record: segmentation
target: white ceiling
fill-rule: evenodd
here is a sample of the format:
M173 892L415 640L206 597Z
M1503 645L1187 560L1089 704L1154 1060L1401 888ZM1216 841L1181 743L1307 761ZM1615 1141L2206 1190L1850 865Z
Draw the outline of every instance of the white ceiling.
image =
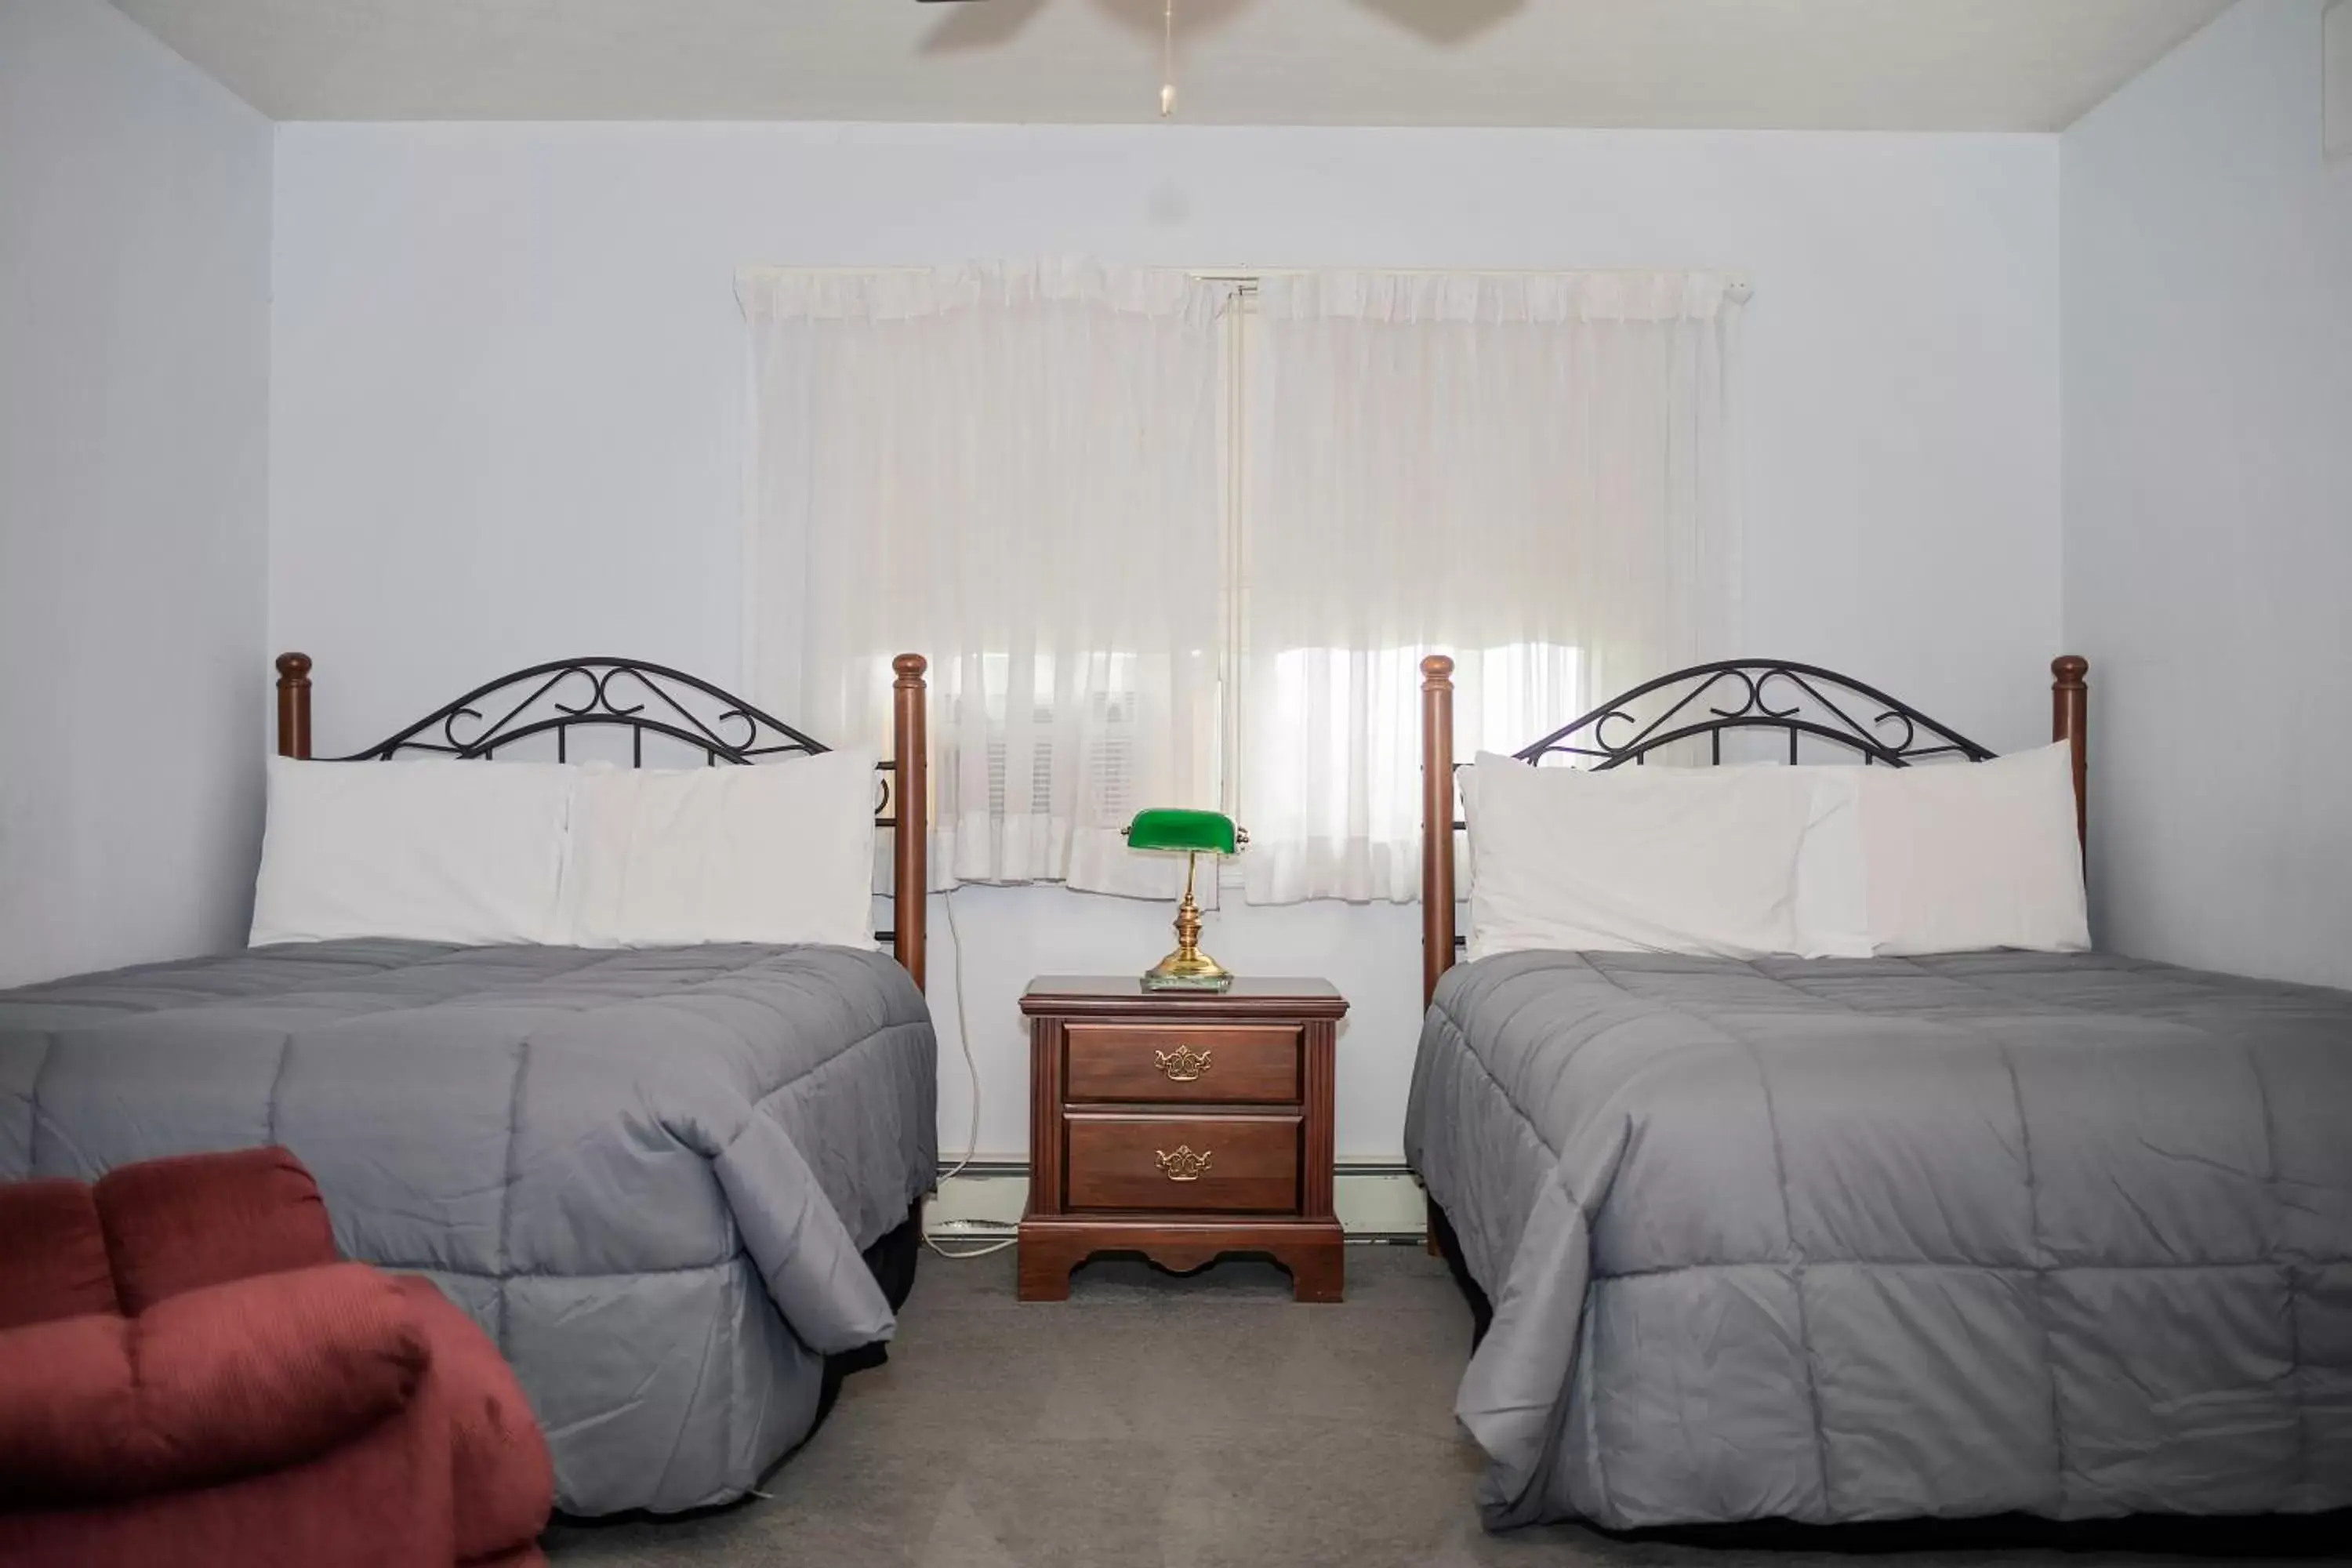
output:
M1230 123L2042 131L2062 128L2220 11L2229 0L1176 0L1180 121ZM116 5L267 113L280 119L814 120L1120 122L1157 117L1162 0L115 0Z

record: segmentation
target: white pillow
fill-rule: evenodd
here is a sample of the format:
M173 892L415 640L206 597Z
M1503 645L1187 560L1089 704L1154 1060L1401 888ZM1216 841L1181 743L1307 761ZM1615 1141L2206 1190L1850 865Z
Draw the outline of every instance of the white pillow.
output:
M559 916L572 770L559 765L478 762L315 762L271 757L267 769L267 824L249 941L255 945L373 936L482 945L550 942Z
M872 752L837 751L769 763L677 770L583 769L574 803L570 887L560 942L585 947L632 947L714 942L819 943L873 948L872 880L877 789L876 757Z
M1464 784L1473 861L1470 958L1528 949L1677 952L1745 958L1797 950L1793 912L1797 858L1813 802L1811 783L1782 768L1622 767L1606 772L1531 767L1507 757L1481 752Z
M1884 955L1911 955L2000 948L2075 952L2090 946L2069 744L2062 742L1981 763L1931 763L1906 768L1844 767L1806 769L1824 795L1800 864L1800 888L1821 891L1801 904L1814 948L1851 952L1854 912L1860 911L1863 951Z
M1864 773L1898 771L1857 763L1851 765L1796 765L1785 770L1806 778L1812 789L1811 806L1797 864L1794 915L1798 932L1797 954L1807 957L1869 957L1876 952L1868 921L1867 878L1860 822L1859 795Z

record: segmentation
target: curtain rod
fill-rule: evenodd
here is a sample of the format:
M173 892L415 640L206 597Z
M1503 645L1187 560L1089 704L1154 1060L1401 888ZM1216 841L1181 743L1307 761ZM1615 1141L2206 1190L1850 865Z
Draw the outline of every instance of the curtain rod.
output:
M1465 276L1486 278L1529 278L1575 276L1646 276L1660 273L1709 272L1723 277L1731 286L1748 288L1747 274L1736 268L1683 267L1517 268L1357 267L1269 267L1196 268L1181 268L1200 280L1246 282L1267 277L1304 275L1318 271L1373 272L1409 277Z
M1640 276L1664 272L1710 272L1723 277L1730 288L1743 300L1752 294L1752 286L1744 270L1719 268L1458 268L1371 267L1316 268L1299 267L1185 267L1164 268L1184 272L1198 280L1247 285L1264 278L1298 276L1317 271L1370 271L1410 277L1466 276L1486 278L1530 278L1572 276ZM868 276L881 274L925 274L959 264L951 263L860 267L746 264L738 272L796 273L821 276Z
M1364 271L1410 278L1465 277L1484 279L1531 279L1577 276L1640 277L1675 272L1710 272L1724 279L1727 291L1733 299L1743 303L1752 299L1753 288L1746 275L1735 269L1679 268L1525 269L1357 268L1286 268L1184 269L1198 281L1232 284L1243 295L1255 295L1260 279L1274 277L1298 277L1323 270Z

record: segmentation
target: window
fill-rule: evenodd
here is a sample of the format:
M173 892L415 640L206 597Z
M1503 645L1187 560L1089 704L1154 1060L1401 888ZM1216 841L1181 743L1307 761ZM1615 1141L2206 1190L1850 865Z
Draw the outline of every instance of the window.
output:
M1027 801L1051 801L1056 794L1055 760L1075 751L1081 774L1081 798L1097 802L1107 814L1127 819L1143 804L1136 797L1134 756L1140 702L1131 658L1108 654L1101 684L1087 688L1077 699L1086 719L1073 729L1079 740L1075 749L1038 743L1026 746ZM1009 756L1013 744L1005 710L1010 656L983 655L982 667L988 675L985 692L990 815L1001 818L1011 805L1029 805L1007 792ZM1049 737L1061 731L1052 697L1030 699L1028 733ZM1056 692L1051 655L1037 656L1031 690L1049 694Z
M1688 660L1727 628L1732 563L1724 369L1738 289L1715 275L1298 273L1198 276L1072 261L853 275L746 270L737 288L754 329L755 426L751 554L753 693L848 733L883 731L890 653L919 649L934 667L934 864L943 880L1065 880L1074 887L1159 894L1181 868L1126 853L1117 830L1142 805L1223 805L1253 832L1240 868L1253 901L1417 897L1419 659L1439 649L1457 658L1459 750L1523 745L1601 690Z
M1181 273L1117 268L1078 259L845 274L749 268L736 281L751 332L752 415L746 601L751 693L829 734L887 734L892 654L917 650L931 663L934 883L1050 881L1117 893L1171 893L1181 865L1128 852L1119 832L1137 804L1216 799L1222 469L1218 450L1223 290Z
M1725 366L1738 291L1724 279L1694 275L1267 274L1245 289L1228 337L1228 721L1226 797L1254 839L1238 867L1252 902L1418 897L1420 659L1444 651L1456 659L1456 753L1516 749L1574 716L1599 692L1701 657L1728 637L1735 555L1727 473Z

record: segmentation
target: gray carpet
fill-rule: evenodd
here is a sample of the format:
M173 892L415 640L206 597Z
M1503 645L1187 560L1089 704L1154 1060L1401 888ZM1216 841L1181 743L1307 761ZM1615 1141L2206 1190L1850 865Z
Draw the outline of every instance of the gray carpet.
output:
M749 1568L749 1564L875 1565L878 1568L1048 1568L1052 1565L1186 1568L1250 1565L1682 1564L1720 1568L1835 1563L1868 1568L1871 1558L1613 1541L1571 1526L1494 1537L1479 1530L1471 1499L1481 1458L1449 1414L1470 1338L1470 1316L1440 1262L1414 1247L1350 1247L1347 1301L1322 1307L1292 1304L1286 1277L1273 1266L1233 1260L1185 1279L1108 1258L1079 1269L1067 1304L1017 1304L1011 1252L960 1262L926 1254L888 1364L851 1377L829 1422L769 1480L772 1498L692 1518L557 1529L545 1542L554 1563ZM2145 1553L2000 1552L2000 1564L2096 1568L2150 1560ZM1985 1563L1981 1550L1907 1554L1885 1561L1914 1565Z

